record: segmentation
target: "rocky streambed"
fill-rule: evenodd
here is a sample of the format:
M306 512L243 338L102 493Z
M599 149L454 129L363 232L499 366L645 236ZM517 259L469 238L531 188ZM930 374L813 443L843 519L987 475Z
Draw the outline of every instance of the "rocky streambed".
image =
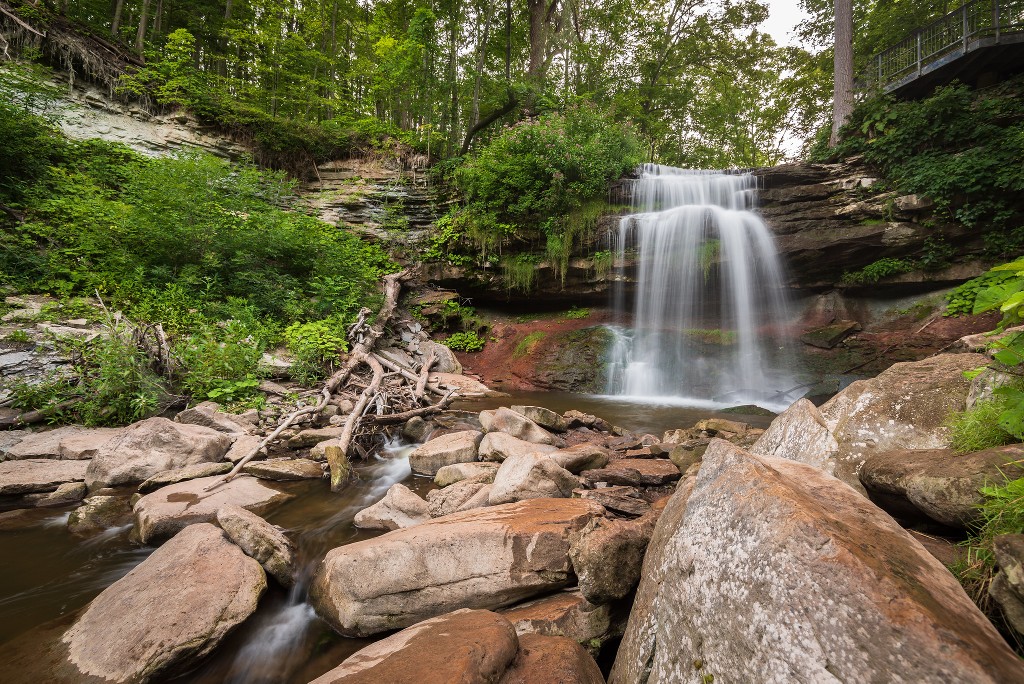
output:
M106 432L79 428L5 433L0 475L0 548L4 548L5 630L0 649L0 679L15 682L285 681L290 682L435 681L497 682L1020 681L1024 676L1020 659L945 567L980 501L979 486L1007 474L1021 456L1015 445L961 457L947 450L946 414L972 403L984 390L984 377L967 380L962 372L986 363L982 355L963 352L894 366L873 379L857 381L820 407L802 399L762 428L721 415L653 434L611 424L594 414L512 403L413 419L341 495L329 494L319 460L331 429L308 426L228 484L221 480L236 444L259 432L259 422L206 405ZM1009 616L1024 610L1016 537L1000 542L1000 574L993 595ZM72 552L48 556L45 543Z

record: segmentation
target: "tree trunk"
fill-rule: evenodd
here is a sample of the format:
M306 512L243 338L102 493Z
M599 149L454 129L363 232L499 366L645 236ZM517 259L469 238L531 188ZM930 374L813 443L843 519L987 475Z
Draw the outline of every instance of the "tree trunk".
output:
M124 0L116 0L112 22L111 27L111 36L117 37L121 26L124 4Z
M141 56L144 51L148 17L148 13L150 5L150 0L143 0L141 12L136 39L135 48L136 52Z
M853 99L852 0L835 0L835 25L833 126L830 142L831 146L837 144L839 137L839 130L850 116L853 106Z
M478 44L476 64L476 72L474 76L474 84L472 102L472 117L471 126L478 124L480 119L479 103L482 77L484 69L486 65L486 55L493 10L493 3L489 2L485 14L482 31L482 35Z

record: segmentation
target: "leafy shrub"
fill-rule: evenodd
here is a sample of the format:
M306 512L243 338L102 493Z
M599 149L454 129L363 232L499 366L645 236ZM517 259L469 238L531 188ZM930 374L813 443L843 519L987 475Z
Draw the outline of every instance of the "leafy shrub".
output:
M483 350L486 340L482 338L474 331L452 333L447 339L442 341L442 344L455 351L476 352Z
M283 335L287 347L293 358L291 376L301 383L310 383L323 378L331 370L341 354L348 351L348 344L345 336L346 322L338 317L304 323L294 323L286 328Z
M574 306L565 314L565 318L575 320L588 318L591 312L589 308L580 308Z
M220 325L204 324L197 330L175 344L173 352L182 366L181 387L192 397L199 400L214 400L222 403L237 404L254 398L260 380L263 376L260 366L261 357L269 342L261 334L262 330L254 330L240 321L229 321Z
M915 266L914 262L905 259L883 258L872 263L857 271L844 273L842 280L846 284L859 285L876 283L881 279L888 276L901 274L913 270Z

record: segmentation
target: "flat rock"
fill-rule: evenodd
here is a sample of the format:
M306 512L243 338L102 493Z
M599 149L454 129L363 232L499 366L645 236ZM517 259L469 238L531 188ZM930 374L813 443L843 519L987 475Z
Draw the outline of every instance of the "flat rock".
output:
M824 349L832 349L849 336L863 329L858 322L849 320L841 320L828 325L806 331L799 337L804 344Z
M199 463L179 469L166 471L156 474L140 484L137 491L144 494L154 491L162 487L193 479L215 476L228 473L232 468L231 463L221 462L223 463Z
M235 464L244 458L255 449L259 446L263 438L257 435L238 435L225 455L224 460L229 462ZM266 455L265 446L259 453Z
M598 469L605 467L611 458L608 450L598 445L590 443L584 443L554 451L549 454L550 458L561 467L577 475L585 470Z
M339 438L344 430L341 426L302 430L290 438L287 443L289 448L294 449L299 449L312 447L321 442Z
M905 530L853 489L816 468L790 460L754 455L721 439L713 441L691 490L685 481L673 496L659 521L647 553L641 584L609 681L615 684L678 680L674 673L693 672L696 661L718 681L985 682L1022 681L1024 666L966 594L954 577Z
M374 539L347 544L329 552L317 570L310 589L310 601L317 613L343 635L363 636L401 628L457 608L498 608L566 586L573 574L568 556L570 539L592 519L605 513L598 504L580 499L535 499L518 503L472 510L441 517L411 528L390 532Z
M180 412L175 418L175 422L204 426L234 436L253 433L255 427L251 422L237 415L221 411L220 405L211 401L206 401Z
M102 429L95 431L77 426L65 426L54 429L26 434L20 441L7 449L7 459L40 459L44 458L61 459L61 442L92 433L98 432L103 438L103 442L118 430ZM81 458L92 458L90 454ZM68 460L81 460L75 457Z
M897 517L924 518L952 527L968 528L981 521L980 505L986 500L980 489L986 485L1024 477L1024 445L1018 444L966 454L958 454L950 450L903 450L874 453L865 460L859 475L861 482L874 502Z
M437 471L434 481L437 486L443 488L462 481L469 480L484 483L492 483L499 467L498 463L484 462L473 462L469 463L461 463L444 466Z
M479 447L479 456L480 460L500 463L512 456L539 453L550 453L556 451L557 447L545 444L539 444L523 440L503 432L489 432L483 437Z
M293 459L281 458L261 461L253 461L243 466L242 471L257 478L276 481L292 481L308 479L323 479L324 471L319 462L309 459Z
M397 483L390 487L382 499L371 506L360 511L355 515L354 526L365 529L392 530L408 528L430 520L431 516L427 502L404 485Z
M69 505L81 501L88 493L88 489L84 482L71 482L60 485L53 492L37 495L35 495L40 497L34 501L37 507L57 507Z
M253 613L266 586L265 574L257 562L249 558L216 527L200 523L186 529L94 599L62 637L69 668L80 671L83 682L88 677L111 682L148 682L165 679L167 675L191 666L214 649L229 632Z
M572 495L594 501L602 505L608 510L619 514L636 517L644 515L651 510L651 505L641 495L639 489L628 486L612 486L593 489L579 489L574 491Z
M508 620L493 612L481 610L459 610L420 622L358 651L335 668L309 684L383 684L387 683L446 684L454 683L467 684L497 682L515 657L519 647L519 639Z
M462 481L438 490L433 490L427 493L428 510L431 517L440 517L454 513L488 506L490 493L493 488L492 484L476 481Z
M755 454L785 458L814 466L830 474L834 473L836 466L835 458L839 449L839 445L817 407L807 399L800 399L774 419L768 428L758 439L750 449Z
M514 660L499 681L499 684L537 684L541 682L556 682L560 684L604 684L605 680L595 660L579 643L566 637L525 634L519 638L519 650Z
M294 583L294 552L290 542L281 529L271 524L259 516L236 505L226 503L217 510L216 521L228 538L240 548L245 554L258 562L268 574L274 577L282 586L289 587Z
M80 536L87 536L96 534L111 528L121 527L131 523L132 513L127 496L102 496L92 496L84 500L82 504L70 514L67 525L70 532Z
M107 442L122 434L123 428L93 428L75 434L71 434L61 439L58 449L58 458L68 460L84 460L93 459Z
M613 485L644 487L664 485L680 479L681 474L677 466L669 459L625 459L613 460L605 468L583 471L582 477L590 483L604 482Z
M511 406L511 410L522 415L534 423L545 429L557 432L565 432L568 428L568 422L559 414L546 408L535 406Z
M562 636L570 638L581 644L604 641L612 630L612 620L611 611L608 606L598 606L588 602L578 590L563 590L555 594L514 606L500 612L515 625L516 632L520 635L536 633L547 636Z
M556 441L553 435L526 417L504 406L495 410L486 427L488 432L503 432L523 441L539 444L554 445Z
M21 429L18 430L4 430L0 431L0 461L5 460L10 449L27 437L35 434L29 430Z
M479 381L461 374L434 372L429 374L429 384L437 385L444 389L455 389L461 398L479 398L497 396L506 396L502 393L494 391Z
M65 461L50 459L26 459L0 462L0 496L12 496L54 491L61 485L73 482L79 482L85 479L89 461Z
M142 497L134 506L136 530L143 543L151 543L172 537L185 527L200 522L211 522L216 519L217 511L226 504L236 505L259 515L293 497L268 486L262 481L247 475L240 475L229 482L221 484L210 491L204 491L206 487L221 480L220 476L193 479L164 487Z
M204 426L180 424L164 418L155 417L133 424L101 446L92 460L86 475L86 482L90 489L128 484L139 483L159 473L199 463L220 461L230 446L232 439L225 434Z
M543 454L533 454L514 455L503 462L496 475L489 497L489 504L496 505L536 498L546 498L569 497L580 484L579 479Z
M453 433L446 434L431 440L413 450L409 456L410 466L414 472L433 476L444 466L459 463L464 463L476 461L479 446L484 435L478 431L461 431Z
M858 474L863 461L873 453L903 449L936 449L949 447L948 415L965 408L971 381L964 377L963 372L987 365L989 359L981 354L941 354L918 362L897 363L874 378L856 381L820 407L820 413L837 443L835 475L855 489L861 490Z

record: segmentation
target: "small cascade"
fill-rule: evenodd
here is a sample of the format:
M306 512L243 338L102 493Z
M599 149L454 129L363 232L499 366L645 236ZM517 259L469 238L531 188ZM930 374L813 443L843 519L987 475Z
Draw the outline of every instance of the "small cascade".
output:
M646 164L633 189L633 213L624 217L613 240L617 265L636 263L635 281L620 274L614 297L617 322L608 378L608 394L692 405L730 405L754 403L771 408L789 405L788 391L796 384L789 375L792 365L780 340L789 317L782 270L771 233L755 211L756 183L751 175L678 169Z

